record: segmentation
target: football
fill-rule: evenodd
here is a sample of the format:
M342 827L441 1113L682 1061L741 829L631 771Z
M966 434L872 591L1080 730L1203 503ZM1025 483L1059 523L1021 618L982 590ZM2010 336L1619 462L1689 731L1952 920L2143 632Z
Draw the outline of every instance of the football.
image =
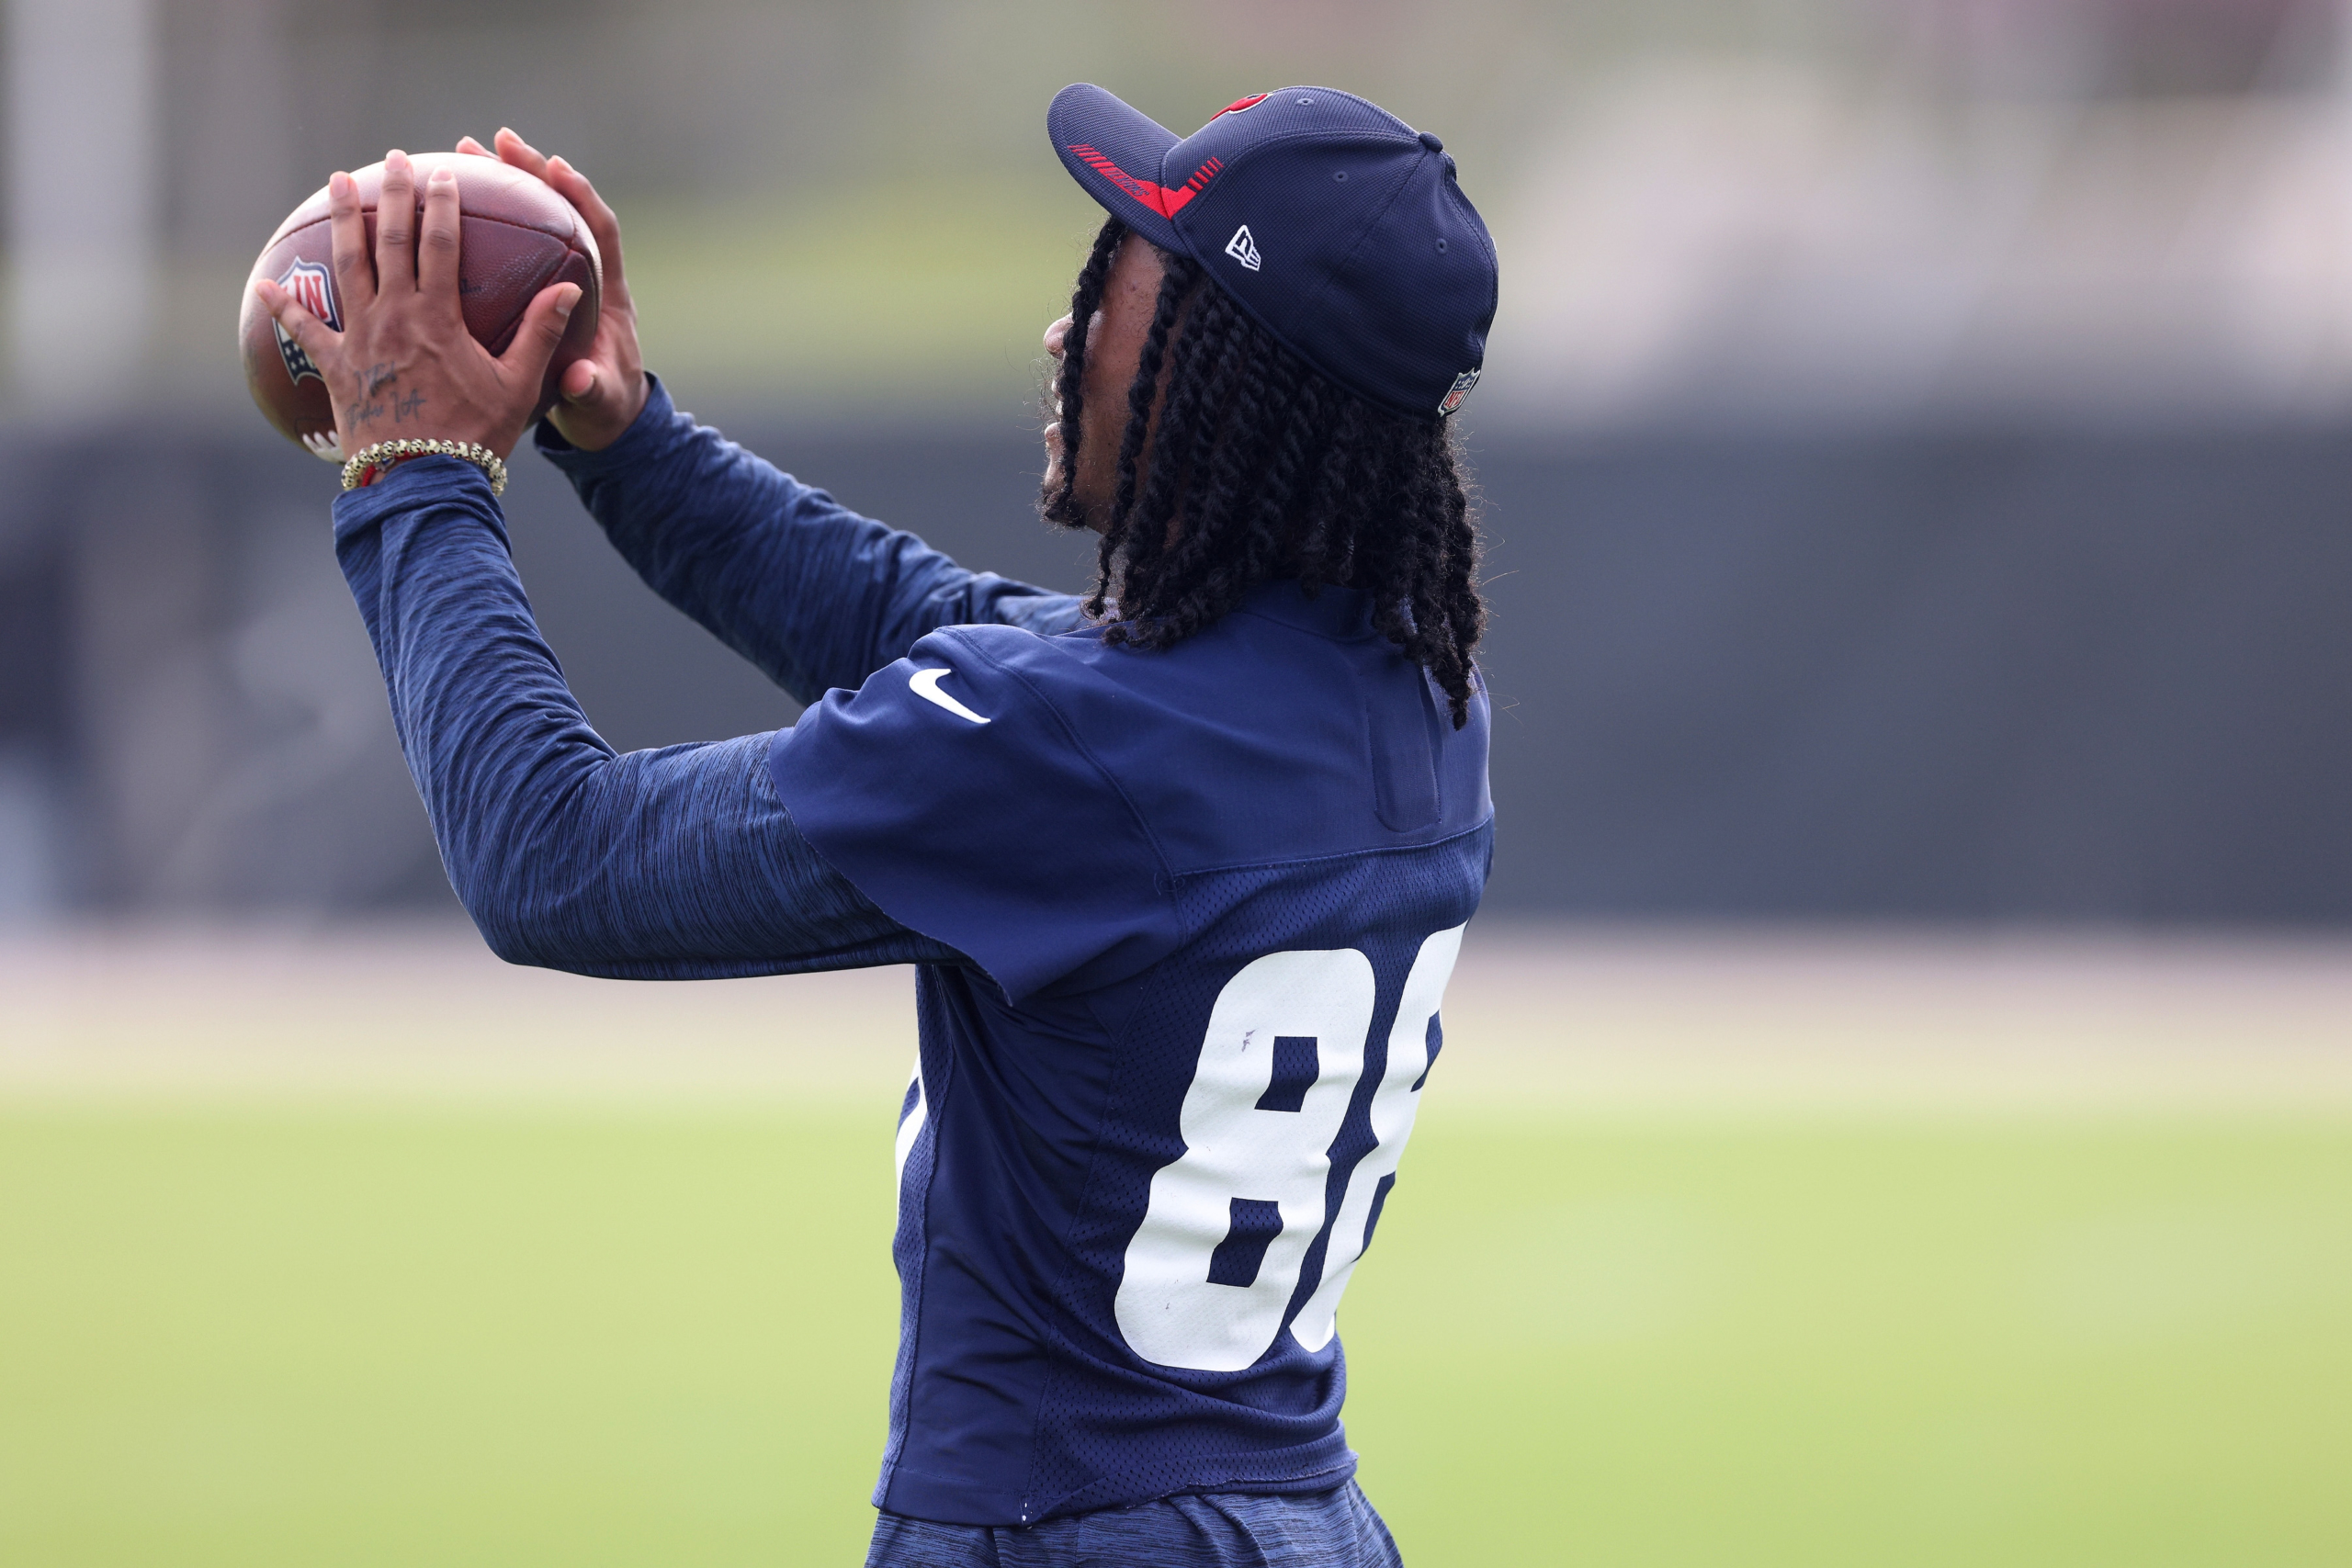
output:
M505 351L529 302L546 287L568 280L584 290L548 369L537 412L553 404L561 371L588 352L595 334L601 288L601 259L586 223L568 202L538 179L489 158L449 152L413 154L420 213L425 182L436 168L454 168L459 180L461 310L469 333L494 355ZM245 285L239 326L241 353L251 395L271 424L314 454L338 463L343 460L325 380L308 357L261 305L253 285L264 276L276 280L333 330L343 330L342 304L332 267L328 195L322 186L292 212L268 239ZM384 169L380 163L355 171L372 253Z

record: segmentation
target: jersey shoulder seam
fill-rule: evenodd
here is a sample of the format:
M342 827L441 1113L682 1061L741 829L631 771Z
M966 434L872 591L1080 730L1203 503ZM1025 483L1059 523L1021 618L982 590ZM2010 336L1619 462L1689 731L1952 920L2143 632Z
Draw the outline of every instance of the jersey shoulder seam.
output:
M1024 672L995 658L978 640L962 635L975 627L943 628L941 635L959 642L1007 678L1019 682L1051 716L1071 744L1116 796L1149 849L1160 874L1158 880L1163 889L1171 889L1176 874L1163 847L1146 817L1114 773L1102 763L1082 735L1045 690ZM1047 639L1021 628L1011 628L1041 642Z
M1495 818L1492 811L1469 828L1426 841L1408 844L1363 846L1325 854L1293 856L1223 863L1169 873L1178 882L1202 877L1247 871L1310 865L1321 863L1408 853L1441 848L1490 829Z

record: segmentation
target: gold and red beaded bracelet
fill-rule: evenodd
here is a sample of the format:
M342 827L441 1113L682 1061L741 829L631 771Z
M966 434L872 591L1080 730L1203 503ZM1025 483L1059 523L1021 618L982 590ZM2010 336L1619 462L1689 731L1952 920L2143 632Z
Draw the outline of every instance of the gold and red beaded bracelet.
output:
M478 444L433 439L397 439L377 443L358 451L344 464L341 487L345 491L370 485L400 463L423 456L450 456L477 466L488 476L493 496L503 495L507 480L506 465L494 452Z

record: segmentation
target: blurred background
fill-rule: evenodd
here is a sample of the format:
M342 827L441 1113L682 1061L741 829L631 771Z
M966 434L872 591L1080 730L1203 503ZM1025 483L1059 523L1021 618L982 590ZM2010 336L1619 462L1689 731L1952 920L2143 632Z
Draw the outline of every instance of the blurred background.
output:
M2021 919L2315 926L2352 920L2352 639L2339 610L2352 552L2352 42L2335 0L1668 0L1662 4L891 5L347 5L339 0L13 0L8 13L6 495L0 497L0 909L346 911L449 904L321 532L331 474L294 461L249 409L229 339L239 288L263 238L330 170L513 125L587 168L621 210L650 357L683 401L794 470L983 566L1076 586L1083 552L1033 525L1039 346L1098 217L1045 144L1041 106L1067 80L1096 79L1186 132L1244 88L1309 80L1353 87L1448 139L1505 259L1491 366L1462 421L1487 503L1501 847L1490 908L1594 916ZM775 728L792 709L617 570L545 468L527 461L513 497L527 579L593 718L624 748Z
M1091 79L1185 133L1238 95L1296 82L1348 87L1444 138L1503 257L1487 373L1460 416L1489 552L1497 869L1449 1002L1451 1121L1434 1099L1382 1249L1349 1297L1357 1443L1411 1562L2321 1563L2352 1555L2352 6L2344 0L1192 0L1163 5L703 0L6 0L0 260L0 1559L10 1563L855 1560L889 1357L888 1126L911 1038L904 975L639 988L501 970L449 897L326 532L334 473L271 433L248 403L232 342L239 287L270 229L331 171L512 126L585 169L619 210L650 360L684 406L842 500L991 570L1076 589L1089 552L1035 522L1040 347L1099 218L1044 141L1051 92ZM526 454L506 498L525 581L592 720L625 749L777 728L793 705L633 581L551 471Z

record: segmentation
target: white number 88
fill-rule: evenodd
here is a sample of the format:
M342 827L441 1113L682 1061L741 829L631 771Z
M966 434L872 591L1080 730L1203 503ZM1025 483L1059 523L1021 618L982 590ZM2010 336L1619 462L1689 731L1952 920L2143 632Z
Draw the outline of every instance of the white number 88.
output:
M1329 1155L1359 1079L1376 996L1373 967L1362 952L1342 949L1278 953L1255 960L1227 983L1213 1006L1196 1071L1179 1116L1185 1153L1154 1175L1146 1216L1127 1248L1114 1315L1131 1348L1156 1364L1202 1371L1242 1371L1262 1357L1280 1332L1310 1243L1325 1225ZM1292 1333L1307 1349L1319 1349L1334 1333L1338 1301L1363 1247L1378 1184L1396 1171L1428 1065L1426 1037L1460 946L1458 926L1425 941L1405 985L1371 1119L1377 1144L1351 1173L1317 1289L1303 1309Z

